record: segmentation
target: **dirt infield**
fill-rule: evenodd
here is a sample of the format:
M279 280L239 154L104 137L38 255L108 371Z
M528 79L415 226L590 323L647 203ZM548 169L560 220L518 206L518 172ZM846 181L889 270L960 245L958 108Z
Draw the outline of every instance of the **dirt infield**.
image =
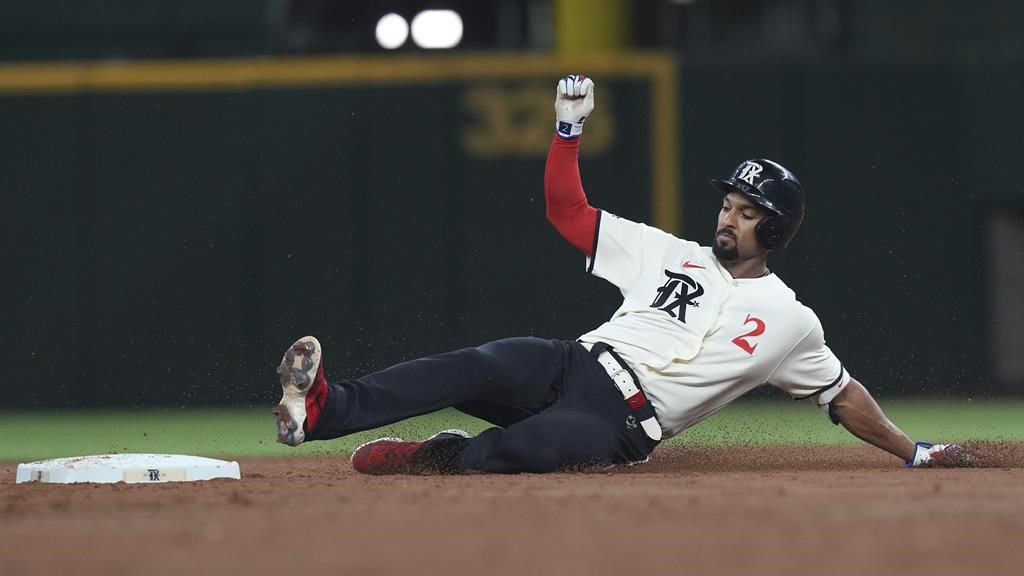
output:
M1020 574L1024 551L1024 444L987 444L976 447L972 468L904 470L896 460L870 447L760 448L703 449L663 447L651 463L633 468L572 474L502 476L363 476L352 472L345 457L240 461L243 479L163 485L15 485L15 463L0 464L0 574L140 574L148 576L194 574L468 575L573 574L820 574L835 575L918 574Z

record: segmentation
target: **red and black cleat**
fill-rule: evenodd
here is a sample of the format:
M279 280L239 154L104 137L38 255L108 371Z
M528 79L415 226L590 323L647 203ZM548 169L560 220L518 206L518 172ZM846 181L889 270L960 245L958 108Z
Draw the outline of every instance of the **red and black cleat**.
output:
M414 455L422 446L423 442L407 442L399 438L387 437L374 440L358 447L353 453L351 459L353 468L360 473L376 475L401 474L411 474L417 472L414 463Z
M360 473L375 475L408 474L458 473L458 469L454 462L459 446L471 437L463 430L452 429L443 431L421 442L408 442L399 438L387 437L374 440L359 446L352 454L351 461L354 469Z

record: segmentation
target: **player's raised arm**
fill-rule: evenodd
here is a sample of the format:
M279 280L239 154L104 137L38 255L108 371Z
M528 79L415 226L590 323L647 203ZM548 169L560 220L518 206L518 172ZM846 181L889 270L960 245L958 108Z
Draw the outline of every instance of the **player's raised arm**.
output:
M555 109L556 115L556 133L552 140L547 159L544 182L548 220L566 240L589 256L592 254L598 210L589 205L583 189L579 170L578 155L580 140L584 123L594 108L594 82L583 75L569 75L560 80L556 89Z

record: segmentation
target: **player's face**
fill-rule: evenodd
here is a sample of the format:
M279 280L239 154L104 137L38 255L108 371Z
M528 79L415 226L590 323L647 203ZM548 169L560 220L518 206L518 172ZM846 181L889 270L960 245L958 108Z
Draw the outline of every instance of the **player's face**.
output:
M740 193L732 192L724 197L718 218L715 238L712 246L713 252L720 260L728 262L744 259L761 254L765 250L758 245L755 234L755 228L757 224L764 216L763 210Z

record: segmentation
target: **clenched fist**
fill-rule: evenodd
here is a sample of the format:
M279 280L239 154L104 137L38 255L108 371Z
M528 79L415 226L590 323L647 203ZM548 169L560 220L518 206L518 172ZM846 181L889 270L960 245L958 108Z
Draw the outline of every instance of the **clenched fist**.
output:
M556 89L555 109L556 115L556 130L562 136L568 138L574 138L581 135L584 123L594 109L594 94L595 86L591 79L582 75L569 75L562 78L559 82Z

